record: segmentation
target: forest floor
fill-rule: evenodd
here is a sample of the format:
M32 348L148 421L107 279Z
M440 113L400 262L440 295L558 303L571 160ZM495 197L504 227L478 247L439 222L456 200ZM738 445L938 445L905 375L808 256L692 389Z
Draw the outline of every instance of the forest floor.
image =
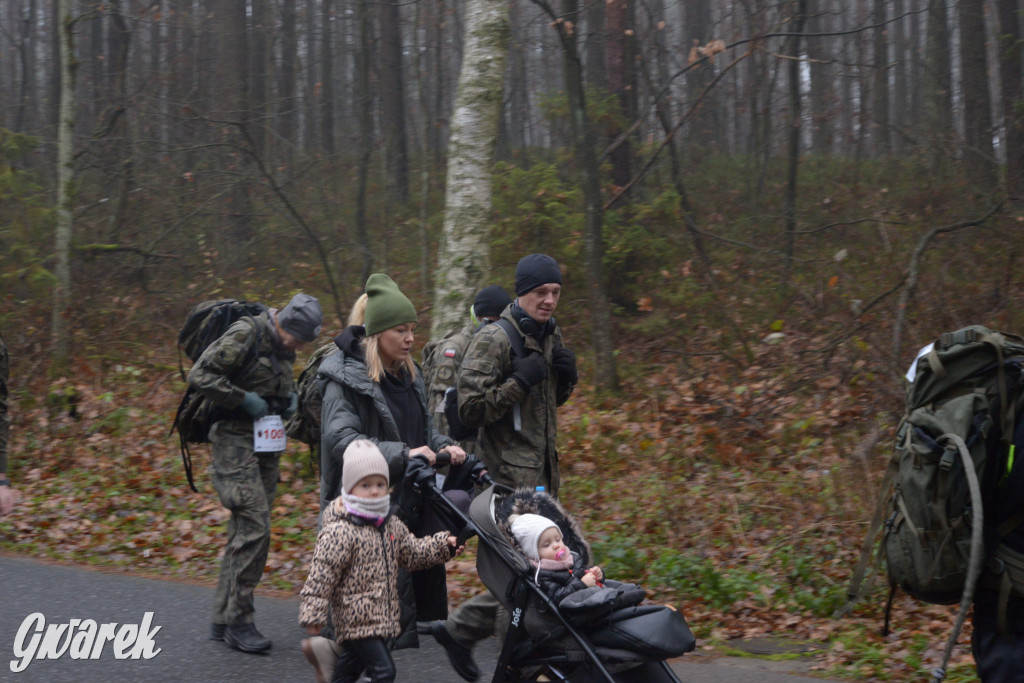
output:
M879 636L884 610L884 579L847 617L832 617L842 604L876 494L898 403L878 391L879 380L853 361L793 374L768 369L796 366L804 342L761 343L755 361L737 370L721 357L650 359L642 365L623 353L623 392L612 399L587 386L587 360L581 361L582 386L559 413L563 503L577 516L608 576L644 584L653 601L675 605L684 613L706 652L750 655L752 641L777 643L757 656L803 659L810 673L866 681L892 681L923 677L938 661L954 616L951 608L922 605L901 594L894 604L891 636ZM193 447L197 494L186 483L176 436L167 432L184 385L172 354L153 350L149 357L121 363L97 357L76 361L73 382L53 382L34 374L30 359L12 356L12 426L10 476L22 499L13 514L0 519L0 549L26 555L211 584L216 578L227 511L220 505L207 476L208 446ZM306 446L295 443L286 452L272 515L272 541L263 586L290 593L300 590L312 552L318 509L318 482ZM449 595L453 606L478 590L472 543L467 553L449 564ZM948 681L975 681L968 626L960 636ZM174 349L171 339L151 349Z

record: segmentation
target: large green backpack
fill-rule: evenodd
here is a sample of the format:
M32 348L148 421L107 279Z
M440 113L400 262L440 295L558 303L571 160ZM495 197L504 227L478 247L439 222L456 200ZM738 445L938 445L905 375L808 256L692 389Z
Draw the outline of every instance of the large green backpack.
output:
M897 587L921 601L936 604L960 604L960 611L934 679L940 682L969 608L986 558L1013 528L1000 528L994 537L990 531L986 550L984 514L986 495L992 495L1002 475L1012 466L1014 419L1020 403L1021 372L1024 367L1024 338L974 325L942 336L921 351L907 374L906 409L899 426L875 514L850 587L851 603L866 591L864 578L878 534L882 531L877 561L885 560L890 588L883 633L888 633L890 613ZM990 440L997 433L999 444Z

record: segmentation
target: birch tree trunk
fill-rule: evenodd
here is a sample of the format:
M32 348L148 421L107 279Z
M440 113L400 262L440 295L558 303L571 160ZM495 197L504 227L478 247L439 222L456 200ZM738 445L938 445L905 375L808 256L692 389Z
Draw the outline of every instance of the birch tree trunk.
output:
M490 272L489 245L489 221L492 202L491 172L503 94L504 74L509 32L508 17L509 8L506 0L467 0L465 13L465 42L448 147L448 165L446 187L446 208L439 254L432 321L431 338L436 339L465 324L470 306L478 288L483 285Z
M71 206L74 177L73 160L73 137L75 102L74 80L77 63L74 54L72 0L59 0L57 29L60 48L60 62L61 78L57 150L58 159L57 172L57 217L55 235L55 282L51 325L53 348L53 368L58 374L67 368L70 358L70 343L67 320L71 305L70 250L73 222L73 216Z

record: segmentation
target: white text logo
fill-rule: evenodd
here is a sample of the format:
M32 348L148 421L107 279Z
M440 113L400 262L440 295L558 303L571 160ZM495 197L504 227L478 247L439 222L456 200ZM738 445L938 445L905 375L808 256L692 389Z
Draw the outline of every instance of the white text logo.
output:
M46 625L44 614L36 612L30 615L22 622L15 639L13 653L17 659L10 661L10 671L17 673L24 671L33 659L58 659L67 654L73 659L99 659L106 643L111 641L115 659L151 659L161 652L161 648L156 648L153 638L162 627L151 628L153 612L145 612L141 625L123 623L119 629L117 623L98 624L92 619L71 619L69 623Z

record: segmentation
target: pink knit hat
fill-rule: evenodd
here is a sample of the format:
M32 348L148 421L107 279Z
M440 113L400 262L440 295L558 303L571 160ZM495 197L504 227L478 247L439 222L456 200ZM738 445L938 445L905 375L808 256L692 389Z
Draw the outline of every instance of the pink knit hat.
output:
M377 446L373 442L366 439L358 439L351 442L345 450L343 456L342 491L349 494L362 478L372 475L379 475L389 482L389 470L386 460Z

